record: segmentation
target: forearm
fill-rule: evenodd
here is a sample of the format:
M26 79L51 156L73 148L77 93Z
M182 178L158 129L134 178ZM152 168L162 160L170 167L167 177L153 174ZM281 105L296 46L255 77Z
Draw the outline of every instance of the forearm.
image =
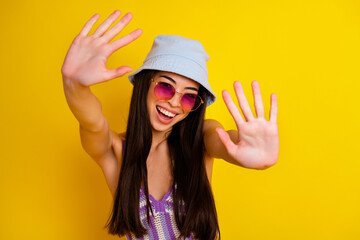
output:
M215 129L212 129L214 130L208 132L206 137L205 140L205 146L209 146L207 149L208 154L214 158L223 159L230 163L240 166L241 166L241 164L232 158L228 153L226 148L222 142L221 141ZM229 130L227 131L232 141L235 143L237 142L237 134L235 130ZM216 127L221 127L222 129L222 126L218 126Z
M85 129L91 131L97 131L101 128L104 123L104 117L102 113L102 108L101 103L91 91L90 87L84 86L64 77L63 78L63 86L66 99L70 109L76 118L79 122L80 126Z
M216 128L220 128L224 129L222 125L222 124L215 120L211 119L206 119L204 125L204 141L207 153L212 157L217 158L223 159L234 164L236 164L229 155L224 145L221 141L217 133L216 132ZM238 141L238 135L236 131L234 130L231 130L227 131L230 137L234 143Z

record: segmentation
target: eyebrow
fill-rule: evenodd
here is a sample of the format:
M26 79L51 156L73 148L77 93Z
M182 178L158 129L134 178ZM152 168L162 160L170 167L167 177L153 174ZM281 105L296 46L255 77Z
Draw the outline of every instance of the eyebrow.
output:
M175 84L176 84L176 81L172 78L168 76L164 75L159 76L167 79ZM193 87L185 87L185 89L193 90L197 92L198 92L198 89Z

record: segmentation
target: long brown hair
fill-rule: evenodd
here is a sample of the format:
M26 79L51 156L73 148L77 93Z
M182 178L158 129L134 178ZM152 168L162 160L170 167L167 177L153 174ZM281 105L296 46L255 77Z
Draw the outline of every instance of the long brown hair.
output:
M204 160L203 126L206 104L202 104L196 111L190 112L186 118L175 124L168 138L168 144L174 181L172 188L174 193L173 197L175 218L177 226L180 231L182 237L189 237L192 232L196 239L206 240L215 239L217 232L220 234L215 204L210 184L206 174ZM152 210L149 198L146 161L152 144L152 130L147 107L147 94L151 83L150 79L155 75L157 71L151 70L144 70L134 76L134 86L131 100L122 164L118 184L111 214L106 225L110 234L122 236L132 232L138 239L148 233L141 223L139 212L139 202L141 182L143 180L147 206L147 220L150 225L150 214ZM205 103L211 95L201 85L198 93ZM184 203L185 214L180 214L180 210Z

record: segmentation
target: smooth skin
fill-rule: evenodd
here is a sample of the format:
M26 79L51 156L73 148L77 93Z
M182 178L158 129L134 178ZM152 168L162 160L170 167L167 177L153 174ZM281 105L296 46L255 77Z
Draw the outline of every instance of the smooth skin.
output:
M84 149L102 169L109 188L113 196L115 195L122 159L122 142L126 133L119 134L110 129L108 122L102 112L101 103L90 90L90 86L111 80L132 71L130 66L121 66L115 69L106 69L106 62L110 55L138 38L142 33L142 29L137 29L126 35L110 43L132 19L132 13L125 14L113 27L109 28L121 15L120 11L116 9L89 37L89 32L100 16L99 14L93 15L73 41L66 56L61 70L63 78L64 91L69 107L79 123L81 142ZM275 94L271 95L270 121L265 120L263 103L258 82L252 81L252 87L257 118L253 116L240 82L234 82L234 88L240 109L236 106L228 91L223 90L222 95L224 101L237 126L237 130L231 130L225 131L222 125L217 120L207 119L204 123L204 141L206 150L204 159L208 178L210 182L214 158L223 159L230 163L247 168L256 169L265 169L275 164L278 160L279 148L279 140L277 122L277 99ZM161 199L167 192L172 184L169 153L166 141L166 134L173 124L169 124L169 128L158 131L153 127L153 141L147 161L149 193L156 199ZM194 85L192 80L174 73L163 72L161 73L173 78L179 83L176 87L178 92L184 92L187 86ZM180 106L179 96L174 99L160 103L156 103L169 108L173 111L177 111ZM155 126L155 121L151 120L152 125ZM155 104L156 100L150 99ZM245 118L241 116L241 111Z

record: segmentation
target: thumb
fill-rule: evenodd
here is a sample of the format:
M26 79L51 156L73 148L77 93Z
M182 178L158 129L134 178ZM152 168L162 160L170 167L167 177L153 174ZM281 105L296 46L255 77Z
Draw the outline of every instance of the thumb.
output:
M231 139L229 135L224 129L220 128L216 128L216 131L221 141L224 145L227 151L230 155L233 153L236 146Z
M134 70L130 67L128 66L122 66L115 69L112 69L108 70L106 76L108 80L123 76L125 74Z

